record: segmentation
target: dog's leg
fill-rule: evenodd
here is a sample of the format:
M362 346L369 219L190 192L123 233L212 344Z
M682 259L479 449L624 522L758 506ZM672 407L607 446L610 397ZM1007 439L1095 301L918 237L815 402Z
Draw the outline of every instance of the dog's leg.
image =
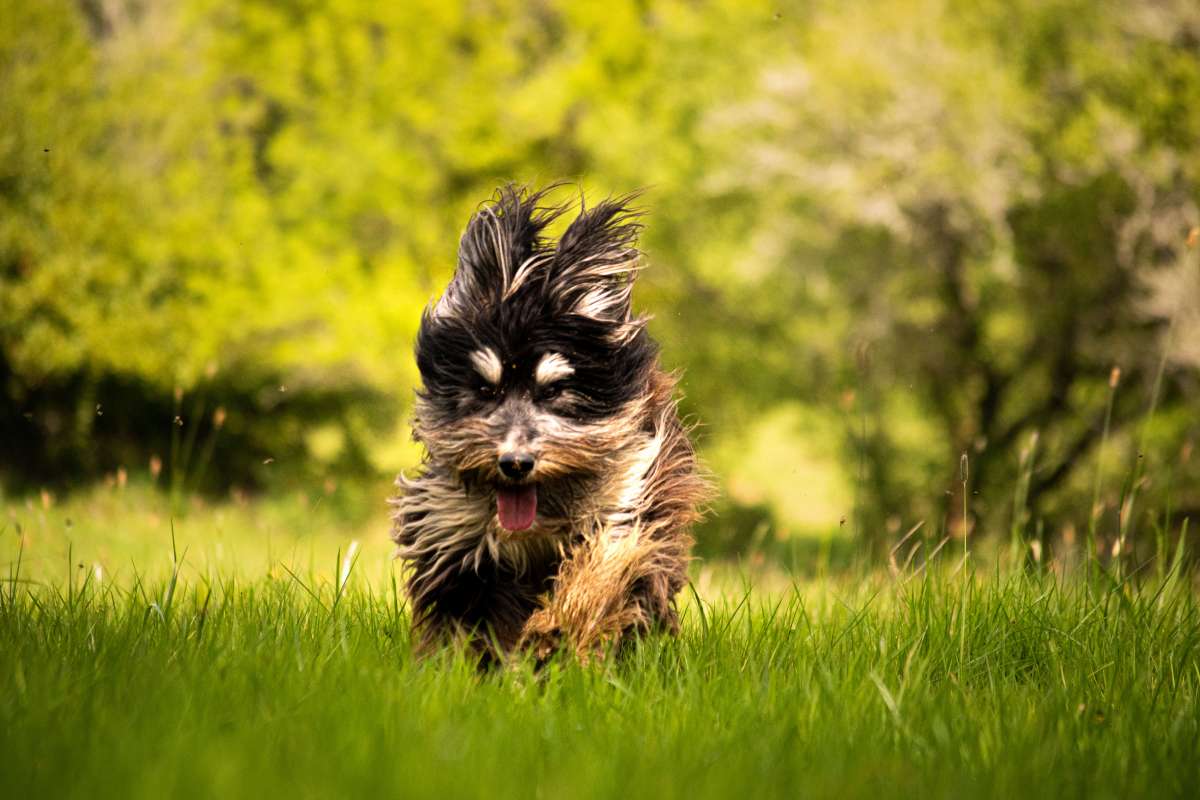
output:
M568 645L583 661L606 652L617 644L625 634L642 632L660 626L676 631L677 621L672 599L686 580L687 554L691 540L686 534L678 533L668 537L650 535L639 526L608 529L600 532L579 545L561 567L553 593L525 624L520 644L542 660L561 645Z
M518 645L525 622L539 605L539 593L549 585L549 577L537 569L520 574L489 564L477 573L471 570L457 572L441 581L426 573L415 572L410 587L417 653L427 653L447 645L466 647L478 653L485 665L500 661Z
M627 452L626 461L613 471L616 478L607 494L614 500L602 523L571 551L557 573L553 593L524 626L521 642L541 659L561 643L571 647L583 661L614 646L626 635L660 627L676 632L678 626L673 597L685 585L692 539L686 531L699 515L695 509L707 492L705 482L697 475L692 447L674 413L674 404L667 403L657 418L653 434Z

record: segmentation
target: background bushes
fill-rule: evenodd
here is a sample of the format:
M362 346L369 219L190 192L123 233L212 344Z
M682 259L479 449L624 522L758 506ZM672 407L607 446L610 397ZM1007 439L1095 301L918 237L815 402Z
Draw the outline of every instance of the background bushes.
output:
M448 279L462 222L500 181L577 180L562 197L646 188L648 270L640 290L671 367L685 367L686 410L701 420L704 451L723 485L723 523L706 532L712 546L766 536L851 531L878 545L919 519L953 530L962 453L969 455L970 522L983 530L1062 533L1097 518L1112 529L1123 501L1140 492L1136 509L1200 511L1200 470L1191 450L1200 428L1200 251L1186 244L1200 217L1200 10L1191 2L689 3L414 3L23 0L0 19L0 471L10 488L85 481L121 467L139 471L192 443L196 489L386 475L416 459L404 425L415 378L410 345L421 308ZM1088 512L1099 473L1100 504Z

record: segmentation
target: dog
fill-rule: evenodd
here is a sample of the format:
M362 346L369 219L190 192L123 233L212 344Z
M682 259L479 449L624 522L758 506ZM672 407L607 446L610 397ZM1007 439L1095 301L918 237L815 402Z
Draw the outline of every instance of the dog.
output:
M418 652L456 641L468 642L486 661L528 651L541 661L565 647L583 660L610 652L635 636L653 630L679 632L675 597L687 581L693 526L710 491L676 407L676 377L660 368L657 346L646 330L648 318L631 312L631 291L643 262L636 243L642 227L630 195L582 207L555 243L546 237L546 228L571 208L542 204L546 194L508 184L476 209L461 238L455 272L444 294L424 310L414 348L422 384L416 395L413 435L425 453L416 475L398 477L392 520L397 553L409 569L406 586Z

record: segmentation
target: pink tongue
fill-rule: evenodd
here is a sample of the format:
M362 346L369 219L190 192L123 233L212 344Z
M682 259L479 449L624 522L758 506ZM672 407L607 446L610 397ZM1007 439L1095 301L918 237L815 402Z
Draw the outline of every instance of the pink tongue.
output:
M534 485L513 488L497 487L497 507L500 524L504 528L511 531L518 531L528 529L533 523L537 507L537 491Z

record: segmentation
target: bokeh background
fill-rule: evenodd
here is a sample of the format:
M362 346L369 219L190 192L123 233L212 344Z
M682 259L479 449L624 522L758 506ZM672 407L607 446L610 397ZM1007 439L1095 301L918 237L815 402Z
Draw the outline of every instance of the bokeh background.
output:
M387 524L383 498L394 473L419 460L406 427L416 375L410 348L421 309L446 284L465 219L500 183L568 181L560 199L645 189L647 269L636 294L671 367L684 370L685 404L721 493L699 538L704 554L783 551L802 558L808 545L884 555L918 521L933 535L1020 538L1069 547L1089 525L1104 539L1130 527L1170 532L1200 504L1200 247L1200 5L1192 0L890 0L874 2L375 2L356 0L9 0L0 14L0 478L10 513L97 486L133 485L191 500L177 509L297 493L338 513Z

